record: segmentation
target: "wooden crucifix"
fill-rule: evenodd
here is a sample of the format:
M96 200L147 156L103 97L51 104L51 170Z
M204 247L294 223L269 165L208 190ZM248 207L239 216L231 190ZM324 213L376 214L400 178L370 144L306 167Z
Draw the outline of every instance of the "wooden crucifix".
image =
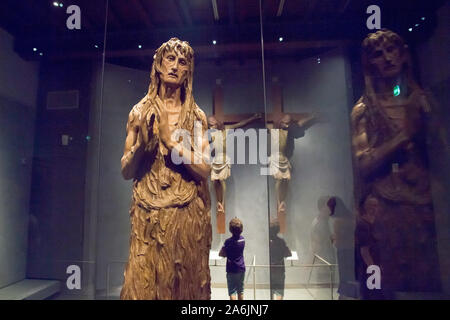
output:
M227 130L232 129L240 128L255 120L262 118L261 114L224 114L223 107L223 90L220 81L216 81L216 86L214 90L213 101L213 115L208 118L208 128L216 131L212 135L215 154L211 166L211 178L215 191L217 204L216 208L217 228L217 234L225 234L225 211L226 181L231 173L231 161L227 155L226 150L226 146Z
M269 163L270 173L275 178L275 186L277 205L277 216L280 226L280 233L286 233L286 198L288 187L288 183L291 177L291 165L289 159L292 156L294 148L294 142L296 138L303 137L305 130L312 126L318 119L317 114L303 113L285 113L283 110L283 104L282 89L278 82L274 79L272 86L272 94L273 112L266 115L266 126L270 129L272 139L278 136L278 141L272 141L272 143L278 143L278 151L270 155ZM277 130L277 136L273 130Z

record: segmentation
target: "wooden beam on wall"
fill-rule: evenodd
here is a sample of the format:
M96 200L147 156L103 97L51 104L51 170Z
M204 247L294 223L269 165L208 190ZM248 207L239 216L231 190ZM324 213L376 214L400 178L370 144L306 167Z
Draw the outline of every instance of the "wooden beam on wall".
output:
M151 23L151 19L147 10L142 3L141 0L135 0L134 3L137 11L140 18L144 23L147 28L153 28L154 26L152 22Z
M341 0L340 2L337 10L339 14L343 14L345 12L351 1L352 0Z
M108 17L108 24L114 25L116 27L120 29L122 26L122 24L117 15L115 9L112 4L114 3L111 1L109 2Z
M175 0L176 6L177 6L179 11L180 11L180 15L183 19L186 25L188 26L192 26L193 22L192 21L192 17L190 13L189 7L186 1L187 0Z

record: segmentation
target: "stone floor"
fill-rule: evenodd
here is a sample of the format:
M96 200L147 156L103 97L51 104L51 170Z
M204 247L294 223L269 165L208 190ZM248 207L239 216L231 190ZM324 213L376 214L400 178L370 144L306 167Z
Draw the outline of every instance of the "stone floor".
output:
M314 288L306 289L302 288L300 289L285 289L285 293L284 300L331 300L331 288ZM270 300L270 294L268 289L256 289L255 291L252 289L245 289L244 294L244 298L247 300ZM227 288L222 288L212 287L211 300L228 300L229 298ZM94 299L94 297L66 294L61 294L50 298L56 300L87 300ZM96 299L105 300L118 300L119 298L120 288L116 288L115 290L111 290L109 297L105 295L97 295ZM337 300L338 296L335 288L333 291L333 298Z

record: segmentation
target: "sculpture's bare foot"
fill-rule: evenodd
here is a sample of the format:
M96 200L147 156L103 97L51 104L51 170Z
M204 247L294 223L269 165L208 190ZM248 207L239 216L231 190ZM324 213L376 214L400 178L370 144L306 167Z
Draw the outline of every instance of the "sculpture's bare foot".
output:
M279 203L277 212L278 220L280 224L280 232L284 234L286 230L286 213L285 215L286 209L286 205L284 201L283 201Z
M225 214L224 208L222 204L219 202L217 204L217 215L221 214Z
M280 213L284 214L286 210L286 205L284 201L283 201L279 203L278 208L278 213Z
M223 203L218 202L217 205L216 215L217 221L217 230L218 234L225 234L225 213L224 206L221 204Z

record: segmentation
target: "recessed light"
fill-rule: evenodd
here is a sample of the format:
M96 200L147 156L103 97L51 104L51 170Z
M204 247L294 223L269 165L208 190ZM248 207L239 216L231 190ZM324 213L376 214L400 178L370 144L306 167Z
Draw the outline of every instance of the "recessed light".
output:
M142 47L142 45L138 45L138 48L141 49Z
M60 6L59 5L59 3L57 2L53 2L53 5L56 7Z
M407 30L410 32L412 32L413 28L411 27Z
M213 40L212 43L214 45L216 45L217 41L215 40Z
M279 37L279 42L282 42L284 40L283 37Z
M419 25L420 24L415 24L415 27L418 27Z
M33 48L33 51L36 52L37 50L37 48Z
M427 18L424 17L422 17L421 20L423 21Z
M43 53L41 51L40 56L43 56Z
M63 3L59 3L59 7L63 7Z
M94 46L95 48L99 48L99 47L96 43Z

